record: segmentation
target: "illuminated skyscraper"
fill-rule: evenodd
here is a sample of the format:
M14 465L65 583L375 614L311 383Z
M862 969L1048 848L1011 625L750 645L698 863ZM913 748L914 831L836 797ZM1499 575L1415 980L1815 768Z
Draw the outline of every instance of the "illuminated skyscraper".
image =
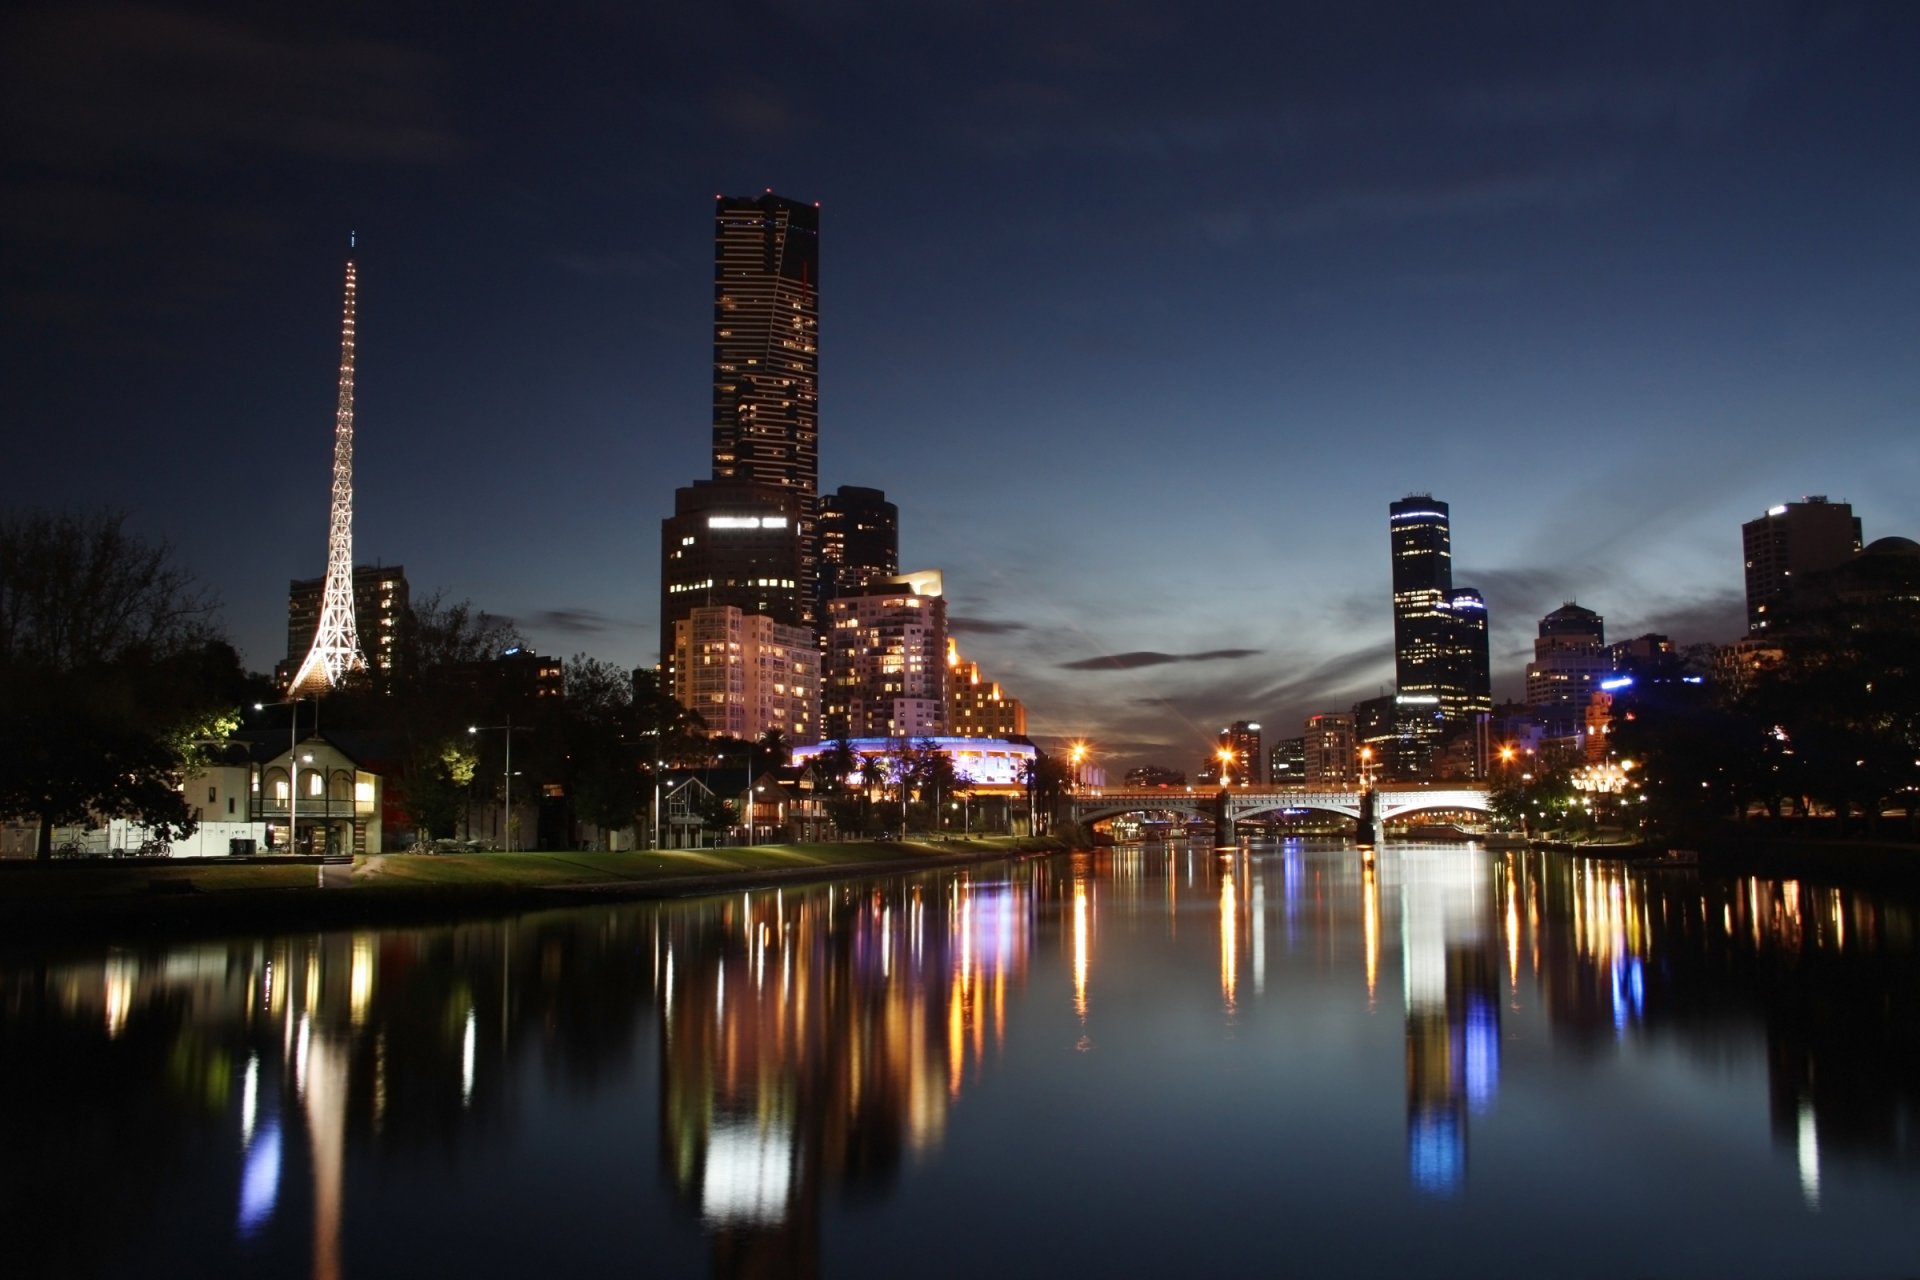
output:
M818 208L767 192L755 197L716 197L715 222L712 478L718 482L755 485L790 492L799 499L798 522L792 530L809 599L805 603L805 625L814 625L813 584L819 569L815 526L818 500Z
M1770 614L1789 596L1798 579L1845 564L1862 550L1862 525L1847 503L1833 503L1823 496L1810 496L1797 503L1785 503L1769 509L1765 515L1742 526L1749 633L1763 633L1773 628Z
M291 679L290 692L296 695L319 695L337 686L351 673L367 669L356 634L352 540L352 481L357 271L351 255L346 264L341 353L334 434L327 568L319 618L310 649Z
M848 595L868 584L898 575L899 520L897 507L878 489L842 485L832 494L820 494L817 530L821 565L820 572L823 600Z
M832 600L821 708L825 738L920 737L947 733L947 621L942 579L939 571L919 571L869 585L853 595Z
M1450 726L1467 723L1475 716L1492 710L1487 616L1484 598L1472 588L1453 587L1449 506L1427 494L1415 494L1390 504L1396 679L1401 696L1437 698L1443 721Z

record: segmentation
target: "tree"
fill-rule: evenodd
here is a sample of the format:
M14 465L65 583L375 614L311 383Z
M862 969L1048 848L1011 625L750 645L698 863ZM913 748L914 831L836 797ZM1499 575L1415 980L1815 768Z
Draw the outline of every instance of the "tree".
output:
M222 742L235 725L246 679L236 654L214 627L214 599L174 560L167 544L147 542L126 531L122 514L0 516L0 815L38 820L37 856L51 857L53 826L115 816L138 820L171 839L190 834L196 824L180 786L208 743Z

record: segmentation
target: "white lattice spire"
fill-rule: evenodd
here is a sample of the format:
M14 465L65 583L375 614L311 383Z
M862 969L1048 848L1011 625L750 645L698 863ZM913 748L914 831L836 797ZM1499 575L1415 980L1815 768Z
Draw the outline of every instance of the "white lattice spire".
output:
M354 610L352 530L352 480L355 346L356 265L350 255L346 267L342 346L335 427L327 567L321 611L312 645L291 683L289 692L295 696L318 695L337 687L351 673L368 667L357 641Z

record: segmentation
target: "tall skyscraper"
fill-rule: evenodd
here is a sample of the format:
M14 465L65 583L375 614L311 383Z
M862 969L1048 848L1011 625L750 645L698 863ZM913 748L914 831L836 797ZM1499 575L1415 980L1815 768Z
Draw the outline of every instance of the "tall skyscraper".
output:
M1449 506L1427 494L1415 494L1389 504L1396 678L1400 695L1437 698L1442 720L1451 728L1491 710L1488 622L1484 600L1476 590L1453 586Z
M341 351L334 437L327 566L320 613L311 648L293 676L288 690L295 695L319 695L337 686L351 673L367 669L357 638L354 606L352 534L352 479L357 271L351 252L346 264Z
M1797 503L1786 503L1770 508L1763 517L1742 525L1747 609L1749 632L1757 634L1772 629L1770 613L1786 600L1798 578L1839 567L1859 553L1862 546L1862 523L1852 515L1850 503L1832 503L1824 496L1810 496Z
M661 617L663 655L672 653L674 624L687 618L696 606L735 607L744 613L765 615L785 626L815 627L813 583L806 577L795 532L804 509L799 493L774 487L733 481L698 481L675 492L675 514L662 522Z
M799 522L794 529L802 571L810 591L819 567L816 534L818 467L819 208L768 192L754 197L716 197L715 224L712 479L791 491L800 498Z

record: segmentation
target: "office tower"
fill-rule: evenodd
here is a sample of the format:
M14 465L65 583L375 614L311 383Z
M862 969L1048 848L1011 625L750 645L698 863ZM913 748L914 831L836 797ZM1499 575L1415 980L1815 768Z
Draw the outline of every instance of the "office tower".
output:
M1358 761L1353 716L1345 713L1321 713L1306 718L1303 735L1303 754L1306 779L1311 783L1347 783L1358 779Z
M1229 768L1229 776L1233 782L1251 785L1263 785L1267 782L1266 760L1263 748L1261 725L1240 720L1219 732L1218 749L1231 753L1232 762Z
M797 539L802 581L811 585L818 571L815 525L818 487L818 208L767 192L755 197L716 197L715 219L712 479L789 491L801 502L792 535ZM808 600L809 626L814 601Z
M350 579L354 629L376 686L384 689L392 684L400 654L400 631L410 604L410 590L403 566L355 566ZM324 603L326 578L290 581L288 601L288 645L283 686L314 643Z
M1445 604L1450 623L1445 633L1445 651L1442 666L1446 682L1440 691L1442 717L1450 724L1468 722L1492 712L1488 615L1484 597L1473 587L1453 587L1447 593Z
M856 486L840 486L834 493L820 495L817 527L820 559L820 581L823 601L850 594L868 584L898 575L898 509L881 490Z
M818 640L811 629L781 624L762 614L749 614L731 606L702 607L675 623L673 641L673 696L678 703L702 716L708 733L752 741L775 729L792 745L812 744L818 738L821 664Z
M1850 503L1832 503L1824 496L1810 496L1797 503L1786 503L1770 508L1763 517L1742 525L1748 622L1750 634L1770 629L1771 616L1790 594L1798 578L1839 567L1858 554L1862 546L1862 522L1852 515Z
M352 478L357 270L351 253L346 263L341 354L338 378L329 517L328 557L320 612L310 648L292 677L288 691L297 696L319 695L338 686L349 674L367 669L357 637L354 612L352 531Z
M1452 585L1449 505L1426 494L1415 494L1390 504L1390 534L1397 689L1402 695L1437 697L1442 719L1450 729L1491 710L1486 603L1476 590Z
M663 653L672 653L674 626L699 606L733 607L750 614L762 614L783 625L812 628L814 599L794 535L804 507L796 493L767 486L702 480L676 491L674 515L662 521L661 621Z
M1542 617L1534 645L1534 657L1525 670L1525 701L1532 707L1584 707L1590 696L1613 671L1613 656L1605 644L1603 616L1570 602Z
M1353 704L1352 713L1354 749L1370 748L1376 779L1406 781L1425 779L1430 774L1435 744L1443 730L1437 695L1387 694Z
M1306 775L1305 738L1296 736L1278 740L1271 751L1269 759L1269 778L1274 785L1292 785L1304 782Z
M920 737L946 733L947 623L940 572L921 571L878 582L830 602L823 703L824 734L827 738Z
M954 642L949 637L947 665L947 735L957 737L1008 739L1026 737L1026 711L1020 700L1007 696L998 684L985 678L978 664L962 659Z

